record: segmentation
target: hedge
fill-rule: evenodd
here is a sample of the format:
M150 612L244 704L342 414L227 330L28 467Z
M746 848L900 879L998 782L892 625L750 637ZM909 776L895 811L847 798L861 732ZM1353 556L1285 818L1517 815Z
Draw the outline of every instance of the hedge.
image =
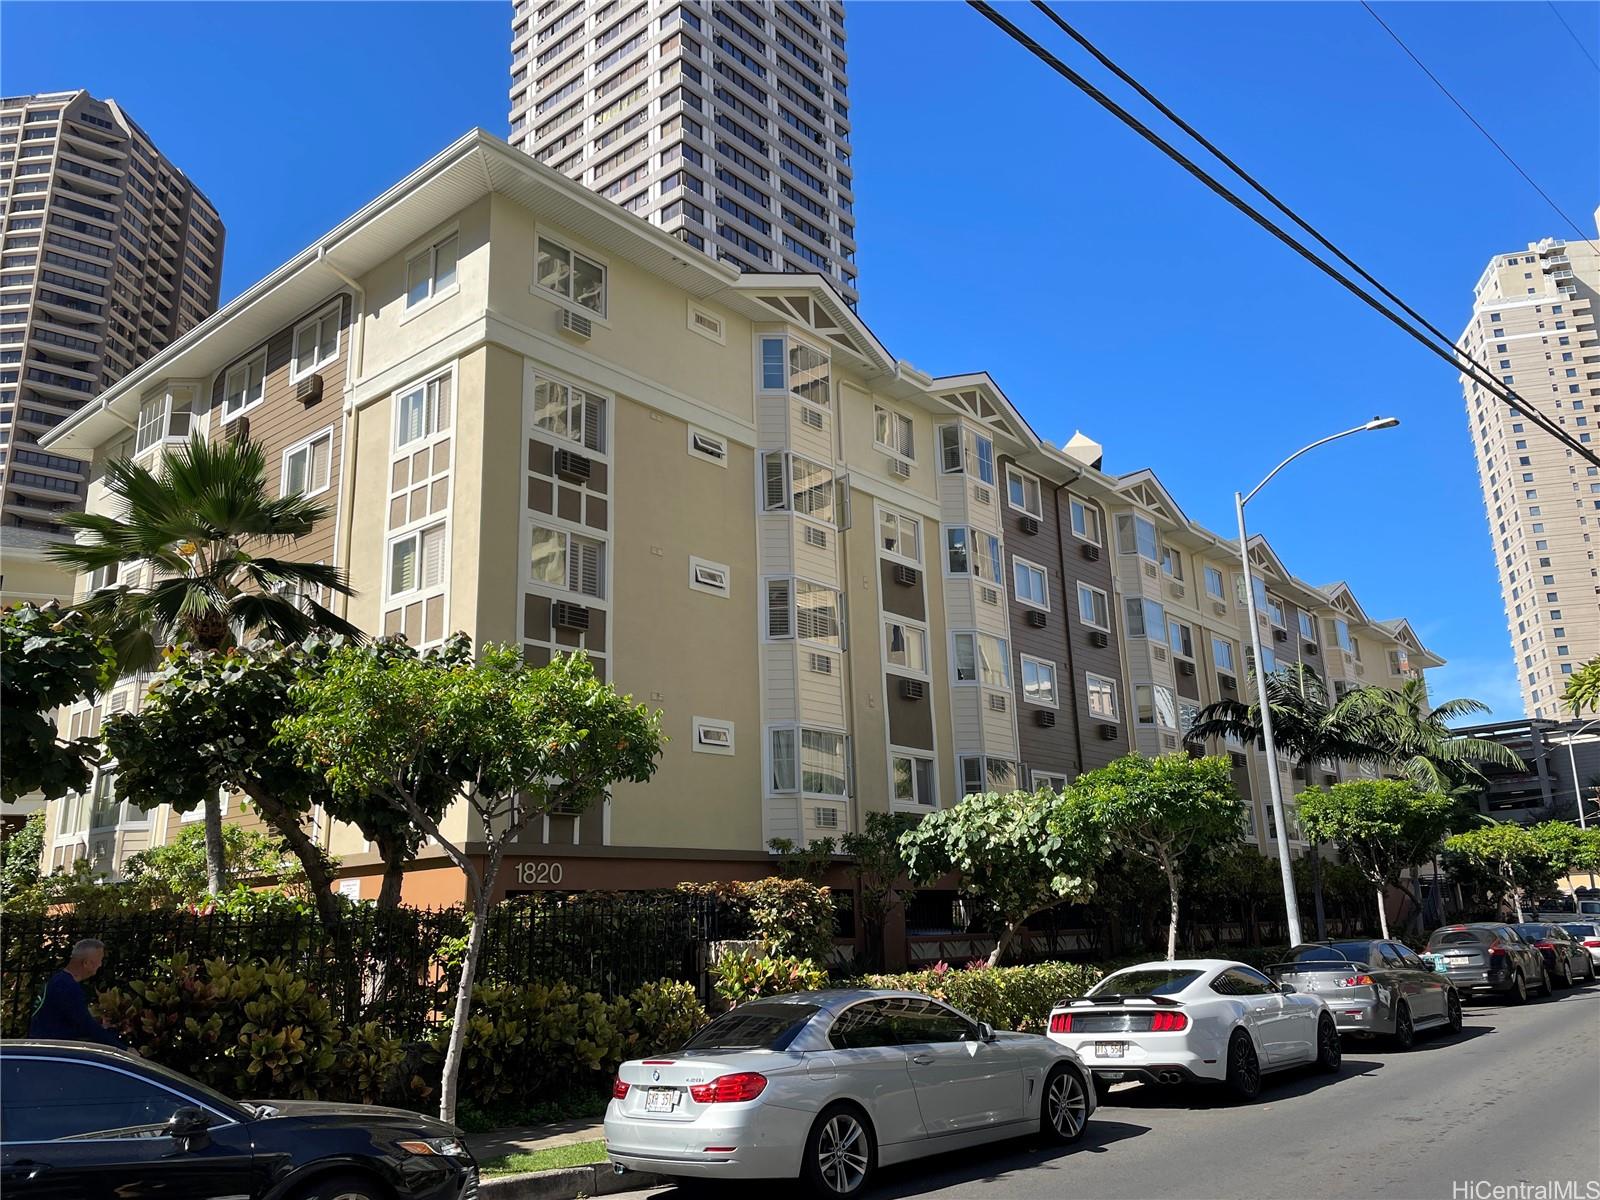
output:
M997 1029L1044 1033L1051 1008L1062 999L1084 993L1103 976L1098 967L1067 963L1043 963L1023 966L927 970L901 974L866 975L850 981L844 986L918 991L939 998L973 1018Z

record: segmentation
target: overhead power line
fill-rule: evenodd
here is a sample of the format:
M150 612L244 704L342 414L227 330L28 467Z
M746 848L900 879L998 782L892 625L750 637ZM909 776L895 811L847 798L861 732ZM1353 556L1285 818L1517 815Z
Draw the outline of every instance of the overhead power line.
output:
M1427 66L1418 56L1382 18L1367 0L1361 0L1362 6L1437 87L1560 217L1585 241L1594 246L1593 242L1582 229L1545 191Z
M1366 270L1286 204L1191 124L1185 120L1051 8L1042 0L1033 0L1034 6L1099 62L1225 165L1246 184L1430 333L1436 339L1469 365L1468 373L1482 385L1505 388L1483 363L1471 358L1456 346L1453 339ZM1572 448L1579 447L1564 430L1535 409L1531 411L1528 419ZM1514 392L1509 392L1511 400L1521 400Z
M1597 71L1600 72L1600 65L1562 15L1551 0L1546 0L1547 5L1571 38L1574 43Z
M1489 374L1474 360L1462 356L1451 341L1440 345L1326 261L1232 191L993 8L986 0L968 0L968 4L1011 38L1191 174L1194 178L1315 266L1363 302L1446 362L1477 377L1490 394L1507 406L1520 409L1526 417L1581 457L1600 467L1600 457L1536 411L1516 393Z

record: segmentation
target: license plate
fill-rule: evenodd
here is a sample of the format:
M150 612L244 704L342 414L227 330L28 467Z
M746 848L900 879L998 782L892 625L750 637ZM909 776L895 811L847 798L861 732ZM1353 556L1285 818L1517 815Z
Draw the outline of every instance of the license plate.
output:
M677 1088L651 1088L646 1091L645 1106L647 1112L671 1112L676 1105L679 1092Z
M1094 1045L1096 1057L1103 1058L1119 1059L1124 1057L1126 1042L1096 1042Z

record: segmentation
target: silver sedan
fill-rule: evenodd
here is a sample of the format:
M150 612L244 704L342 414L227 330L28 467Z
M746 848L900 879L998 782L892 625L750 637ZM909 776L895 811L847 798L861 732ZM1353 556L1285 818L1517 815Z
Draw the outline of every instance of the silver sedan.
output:
M1077 1141L1097 1104L1090 1076L1075 1052L1042 1036L998 1032L925 995L898 991L838 990L791 994L745 1004L717 1018L677 1052L621 1065L604 1121L610 1157L622 1168L673 1176L722 1179L803 1178L816 1195L854 1197L866 1187L877 1167L1036 1132L1059 1144Z

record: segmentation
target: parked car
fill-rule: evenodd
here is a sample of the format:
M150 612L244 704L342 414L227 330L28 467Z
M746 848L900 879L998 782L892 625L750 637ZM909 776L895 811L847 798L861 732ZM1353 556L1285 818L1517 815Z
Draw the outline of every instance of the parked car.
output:
M1049 1037L1081 1055L1099 1081L1131 1080L1167 1084L1206 1080L1225 1083L1238 1098L1251 1099L1259 1093L1263 1074L1312 1062L1333 1073L1342 1065L1341 1041L1334 1018L1321 997L1274 981L1250 966L1226 960L1182 960L1144 963L1112 973L1083 996L1059 1003L1049 1015Z
M1569 987L1579 978L1589 982L1594 979L1595 967L1587 951L1580 941L1559 924L1534 922L1519 924L1514 927L1521 937L1535 946L1541 953L1548 976L1560 986Z
M7 1200L110 1200L114 1197L160 1197L164 1200L244 1200L464 1200L477 1194L477 1166L453 1126L413 1112L362 1105L283 1100L236 1101L188 1077L120 1050L84 1042L0 1041L0 1171Z
M1441 927L1433 932L1423 957L1441 971L1463 992L1482 990L1508 994L1518 1002L1526 1001L1531 989L1543 989L1549 995L1553 988L1541 952L1530 943L1522 939L1511 926L1492 921Z
M1280 983L1291 983L1297 990L1319 996L1327 1003L1341 1034L1386 1035L1401 1049L1411 1049L1418 1030L1441 1027L1457 1033L1462 1027L1461 1000L1454 984L1403 944L1379 939L1306 943L1291 949L1286 960L1271 967L1267 973Z
M1057 1144L1077 1141L1096 1106L1092 1077L1074 1052L1038 1035L999 1033L925 994L857 989L793 993L744 1004L716 1018L674 1053L621 1064L603 1123L610 1156L620 1168L704 1179L803 1178L814 1193L829 1197L856 1196L867 1187L877 1167L1038 1131Z
M1569 922L1562 925L1585 949L1591 961L1591 966L1600 970L1600 923L1575 923Z

